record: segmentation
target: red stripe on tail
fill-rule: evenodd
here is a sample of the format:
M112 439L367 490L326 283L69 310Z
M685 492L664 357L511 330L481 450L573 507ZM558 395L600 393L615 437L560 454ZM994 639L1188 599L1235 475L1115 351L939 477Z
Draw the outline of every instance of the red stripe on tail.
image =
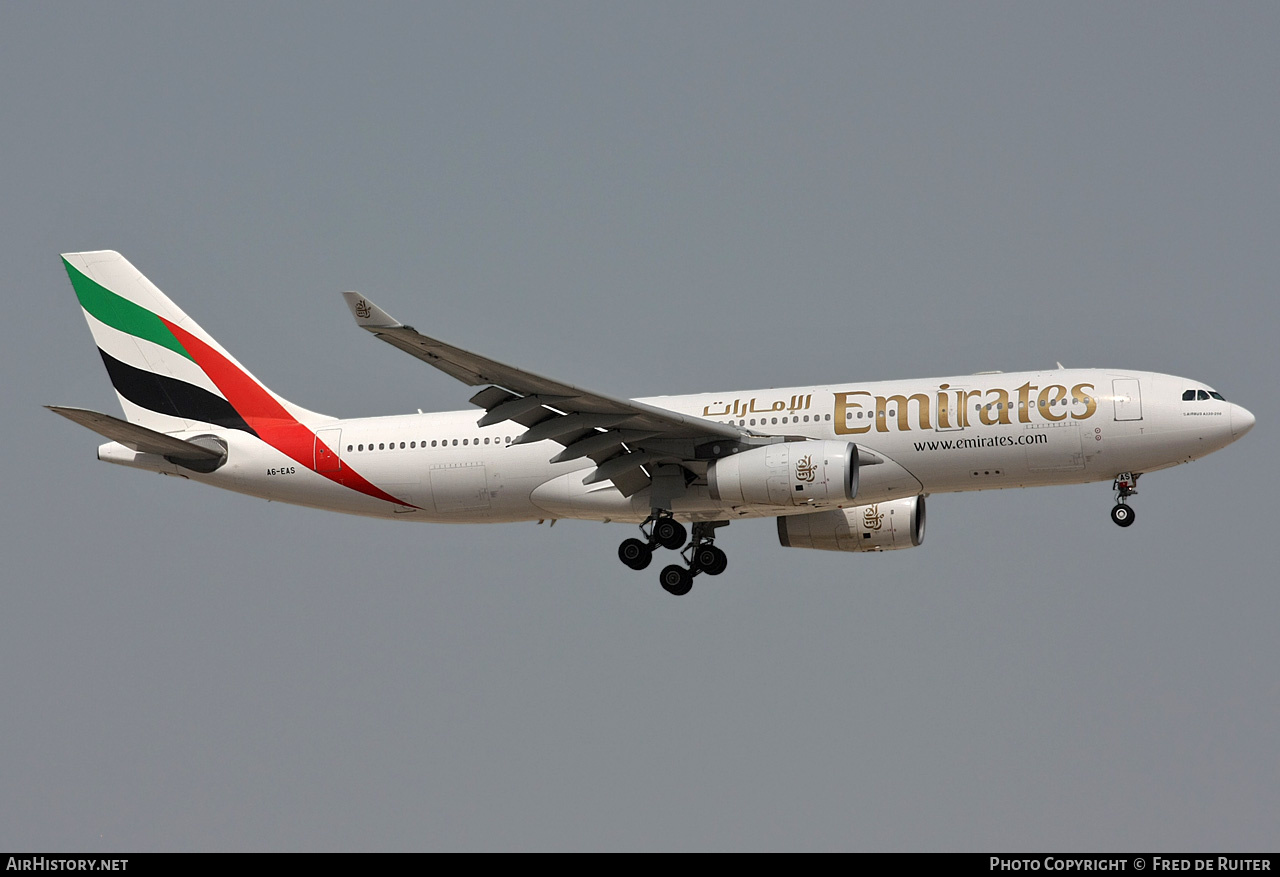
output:
M315 433L299 422L263 387L215 349L175 324L161 318L164 323L242 417L262 440L310 470L315 471L315 448L317 444L338 456L336 452L317 438ZM412 508L418 508L385 492L364 478L347 464L339 471L317 473L339 484L377 499Z

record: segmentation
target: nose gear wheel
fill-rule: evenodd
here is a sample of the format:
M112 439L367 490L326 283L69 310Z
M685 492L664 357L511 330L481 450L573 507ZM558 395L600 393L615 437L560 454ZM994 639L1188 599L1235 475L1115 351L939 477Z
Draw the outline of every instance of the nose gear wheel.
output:
M1119 473L1112 484L1116 494L1117 503L1110 512L1112 521L1119 526L1124 527L1131 526L1135 519L1135 511L1126 503L1129 497L1137 494L1136 483L1141 473Z

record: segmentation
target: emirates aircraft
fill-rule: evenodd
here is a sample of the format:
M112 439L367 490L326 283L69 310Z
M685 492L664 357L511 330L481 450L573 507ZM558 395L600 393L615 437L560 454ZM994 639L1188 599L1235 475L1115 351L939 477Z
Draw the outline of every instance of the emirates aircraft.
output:
M1255 424L1253 415L1200 381L1129 369L1053 369L646 398L620 399L525 371L418 333L358 293L343 293L359 327L473 388L472 410L342 420L304 409L273 393L118 252L65 253L63 260L126 419L79 408L50 409L108 438L97 458L277 501L392 520L467 523L573 519L639 524L640 538L627 538L618 548L621 561L636 571L646 568L659 548L677 552L681 562L666 565L658 578L668 593L686 594L697 574L719 575L728 564L715 532L736 519L774 517L784 547L857 552L918 547L925 532L925 497L932 493L1111 481L1117 498L1110 517L1123 528L1135 521L1131 504L1139 475L1196 459L1235 442Z

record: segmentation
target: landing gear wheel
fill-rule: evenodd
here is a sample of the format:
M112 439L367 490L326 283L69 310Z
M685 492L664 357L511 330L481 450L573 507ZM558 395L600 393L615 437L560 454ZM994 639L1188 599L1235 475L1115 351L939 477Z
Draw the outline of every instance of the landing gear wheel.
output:
M697 547L693 553L693 568L700 572L704 572L710 575L718 575L724 571L727 566L727 557L723 551L710 544L704 544Z
M710 575L715 576L719 575L725 571L728 562L726 553L720 549L713 546L709 549L715 556L714 562L703 567L703 571Z
M665 548L676 551L684 545L687 535L685 527L677 521L669 517L660 517L653 522L652 537L655 542Z
M644 570L652 561L652 549L645 543L637 539L627 539L620 544L618 552L619 558L625 565L634 570Z
M703 572L708 571L716 562L716 551L713 546L705 543L694 548L692 553L691 568Z
M1134 510L1125 504L1121 503L1114 506L1110 513L1112 521L1122 527L1127 527L1133 524L1135 517Z
M677 596L682 596L688 593L692 589L693 575L688 569L678 565L669 565L663 569L660 575L660 581L662 586L667 592Z

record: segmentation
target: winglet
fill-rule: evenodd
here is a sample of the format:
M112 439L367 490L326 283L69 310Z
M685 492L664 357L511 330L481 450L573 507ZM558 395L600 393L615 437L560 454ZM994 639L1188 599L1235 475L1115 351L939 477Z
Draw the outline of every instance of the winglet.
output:
M372 331L380 329L398 328L404 326L360 293L347 291L342 293L358 324L362 328Z

